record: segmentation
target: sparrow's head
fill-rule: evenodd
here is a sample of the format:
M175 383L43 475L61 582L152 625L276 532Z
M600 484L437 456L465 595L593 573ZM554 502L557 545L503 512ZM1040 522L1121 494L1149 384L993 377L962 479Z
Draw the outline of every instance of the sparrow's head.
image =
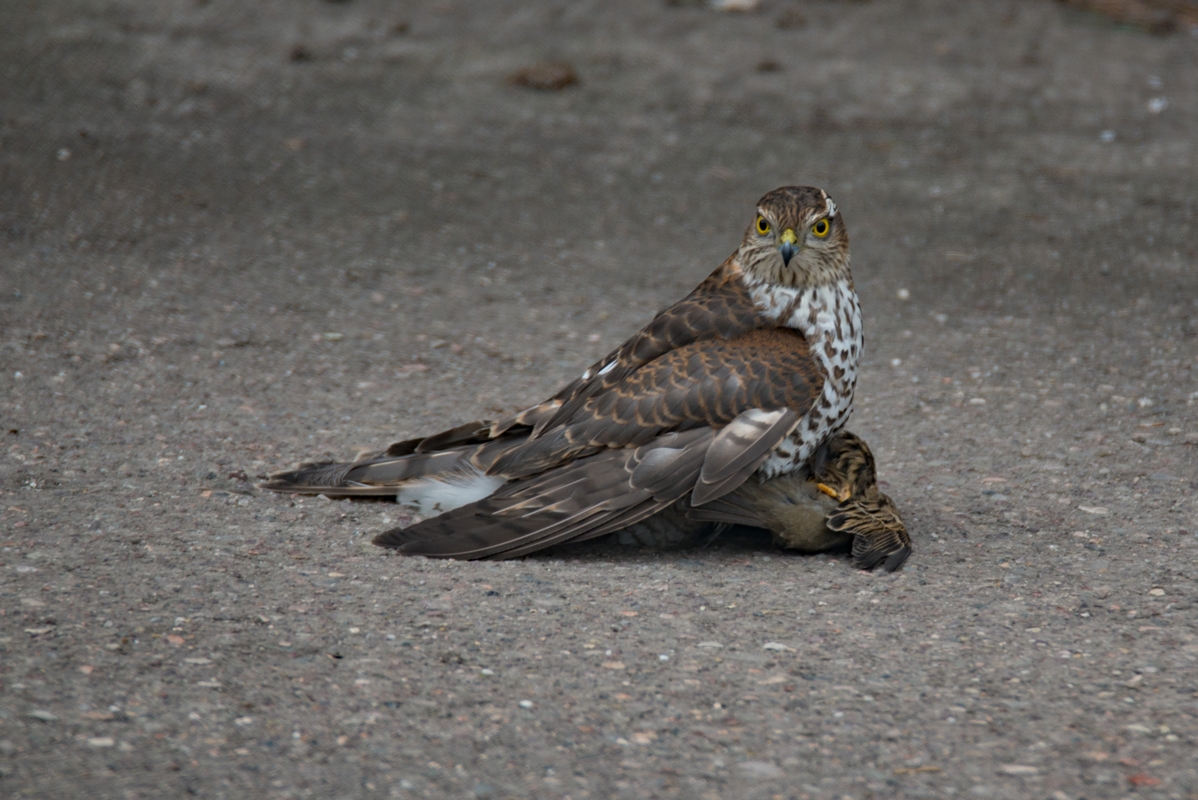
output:
M851 278L849 271L849 241L847 232L836 205L823 189L812 187L781 187L766 194L757 204L757 214L747 230L738 253L742 268L755 277L778 285L794 287L813 287Z
M826 460L821 469L820 476L827 483L836 484L836 488L844 495L860 496L877 490L876 463L872 452L864 440L849 431L841 431L826 443Z

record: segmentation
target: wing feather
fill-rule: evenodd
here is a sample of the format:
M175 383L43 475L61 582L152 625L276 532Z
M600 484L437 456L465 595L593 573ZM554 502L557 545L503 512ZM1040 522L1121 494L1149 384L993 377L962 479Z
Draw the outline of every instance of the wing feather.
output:
M775 410L750 409L741 414L719 432L706 454L699 478L691 494L691 505L700 506L737 487L767 458L769 454L793 428L799 419L792 409L784 408Z
M665 436L643 448L605 451L524 481L512 482L486 499L398 531L383 533L375 542L410 554L468 559L513 557L577 538L587 538L634 523L676 501L693 486L713 437L711 429L699 429ZM667 459L654 454L656 450L672 451Z
M553 397L558 404L554 414L537 432L562 424L576 414L590 398L602 394L623 383L628 377L667 353L697 342L734 339L761 327L762 320L730 257L694 290L683 299L663 310L643 329L584 372L582 377L570 383Z
M894 571L905 561L912 551L911 540L892 498L875 489L866 496L845 502L829 518L827 524L829 530L854 534L852 553L855 564L862 569L871 569L880 564L885 571Z
M810 409L822 389L825 375L800 333L782 328L756 330L735 339L697 342L674 349L632 373L617 384L575 406L574 413L551 430L500 453L487 472L514 479L525 478L608 448L642 447L665 433L701 427L724 428L746 412L788 412L791 425ZM752 435L756 417L742 421L736 428L737 434ZM768 447L772 447L789 431L783 430ZM728 462L729 475L742 465ZM773 427L761 434L772 438L776 433ZM779 417L773 424L785 427L786 421ZM714 477L709 482L718 487L723 483Z

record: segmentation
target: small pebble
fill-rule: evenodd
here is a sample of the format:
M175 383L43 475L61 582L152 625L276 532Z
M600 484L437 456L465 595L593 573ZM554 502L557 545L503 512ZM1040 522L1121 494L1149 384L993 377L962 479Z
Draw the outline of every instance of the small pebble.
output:
M797 9L791 8L783 11L779 16L775 22L776 27L783 30L798 30L807 26L807 19L805 15Z
M746 13L756 11L760 5L760 0L711 0L711 6L715 11L728 12Z
M563 61L547 61L533 64L525 67L510 76L509 80L512 84L540 91L558 91L579 82L578 76L572 65Z
M769 762L759 761L747 761L739 764L738 766L741 771L746 777L758 779L775 779L784 777L785 773L781 768Z
M532 709L534 705L533 701L527 700L521 700L518 704L521 708L528 709Z
M1009 764L1000 766L1000 771L1009 775L1033 775L1038 774L1039 769L1035 766L1015 764Z

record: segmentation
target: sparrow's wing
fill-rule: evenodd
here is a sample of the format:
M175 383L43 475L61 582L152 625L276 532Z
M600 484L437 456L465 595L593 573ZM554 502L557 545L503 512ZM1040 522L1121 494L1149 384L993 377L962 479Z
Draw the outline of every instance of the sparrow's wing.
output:
M772 529L779 518L784 518L787 512L797 506L811 507L820 517L821 523L827 512L822 506L834 507L835 502L815 489L808 471L804 469L775 477L763 482L754 479L745 481L737 489L701 506L689 507L686 513L688 518L697 522L711 522Z
M830 530L854 534L852 553L855 565L863 569L871 569L880 564L885 571L894 571L905 561L912 551L911 540L894 503L886 494L876 490L863 497L851 499L842 504L828 519L827 526Z

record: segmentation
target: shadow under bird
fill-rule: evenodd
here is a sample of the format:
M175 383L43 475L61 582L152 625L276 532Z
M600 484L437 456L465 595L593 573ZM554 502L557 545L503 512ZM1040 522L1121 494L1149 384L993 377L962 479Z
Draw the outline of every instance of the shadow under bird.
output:
M770 497L795 499L805 492L809 477L836 463L825 446L842 430L851 412L863 342L860 307L850 274L848 233L836 205L822 188L783 187L764 195L737 251L695 289L549 399L502 420L473 422L429 436L396 443L384 451L351 463L310 463L273 476L263 487L275 491L343 497L391 496L432 516L409 527L380 534L374 543L413 555L465 559L518 557L560 543L586 540L637 525L678 505L697 522L741 522L752 517L801 540L812 524L788 522ZM894 505L876 490L872 454L853 436L868 463L872 491L826 487L837 494L836 510L815 528L884 544L880 555L864 544L857 564L895 568L911 550L897 513L898 537L872 537L856 533L886 526Z

